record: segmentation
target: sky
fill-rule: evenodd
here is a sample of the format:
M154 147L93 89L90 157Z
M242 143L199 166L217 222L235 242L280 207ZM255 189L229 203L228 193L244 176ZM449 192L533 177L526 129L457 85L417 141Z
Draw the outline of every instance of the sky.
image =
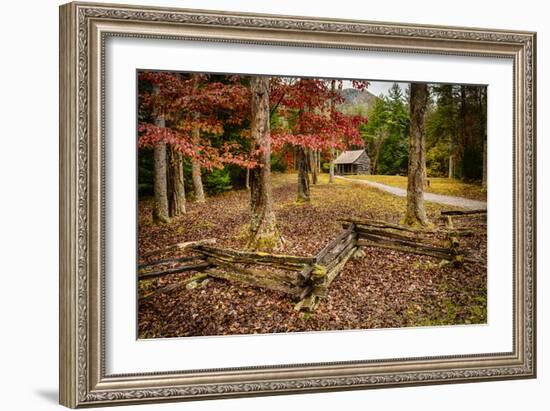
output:
M393 81L371 81L367 90L376 96L378 96L382 93L387 95L388 91L394 83ZM403 94L410 83L398 83L403 92ZM344 79L344 85L343 83L344 88L351 88L352 86L350 81Z
M388 90L391 88L394 83L395 82L377 81L371 81L369 86L367 90L373 94L377 96L378 96L382 93L386 95L388 94ZM404 93L409 84L410 83L398 83L403 92Z

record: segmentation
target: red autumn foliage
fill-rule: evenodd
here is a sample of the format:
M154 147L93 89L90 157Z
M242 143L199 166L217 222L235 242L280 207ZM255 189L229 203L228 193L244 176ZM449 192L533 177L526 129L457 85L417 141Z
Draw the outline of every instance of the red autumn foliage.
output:
M141 122L138 127L140 147L150 147L162 140L186 156L198 159L205 168L221 167L225 164L230 163L245 167L252 167L256 165L249 153L242 152L241 147L235 142L229 141L213 146L211 141L213 137L221 136L224 132L224 125L241 125L248 115L250 98L248 88L240 82L238 77L229 78L229 82L210 81L209 76L204 74L181 75L162 72L140 72L139 79L145 81L156 87L156 92L143 92L141 96L141 108L149 111L154 116L163 116L166 122L166 127L160 127L149 122Z
M343 150L353 146L364 146L359 130L359 124L368 122L366 117L343 114L336 110L331 110L331 105L338 105L344 101L341 92L343 81L337 80L338 87L332 90L330 80L308 78L292 79L279 78L272 82L273 97L280 113L288 120L283 126L272 130L273 144L274 150L281 150L285 145L296 146L317 150L326 150L332 148ZM369 82L353 81L352 86L358 89L365 89Z
M163 72L144 71L139 73L139 80L153 85L153 92L142 87L140 97L140 109L152 117L138 125L139 147L153 147L158 141L163 141L186 156L198 159L204 168L221 167L225 164L234 164L247 168L258 167L257 158L263 148L249 149L250 144L243 144L251 137L246 123L250 115L250 91L247 85L247 78L239 75L225 76L223 81L214 80L209 74L182 74ZM343 81L337 81L338 89L331 89L331 80L273 77L271 81L270 100L272 113L287 120L281 125L276 125L272 131L272 148L278 152L285 146L298 146L323 151L332 148L343 150L351 146L364 146L358 126L368 120L363 117L346 115L336 110L330 110L330 106L343 102L341 92ZM240 128L239 140L228 138L224 133L227 127ZM368 82L352 81L353 88L362 89L368 87ZM154 118L163 117L167 126L161 127L154 123Z

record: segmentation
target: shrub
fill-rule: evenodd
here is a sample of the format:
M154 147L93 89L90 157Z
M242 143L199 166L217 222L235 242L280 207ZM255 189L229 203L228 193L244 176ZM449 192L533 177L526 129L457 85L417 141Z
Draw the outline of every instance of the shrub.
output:
M232 189L231 177L229 171L224 168L220 169L214 169L206 176L205 183L207 193L211 195L219 194L228 191Z
M275 172L286 172L287 168L287 165L283 157L277 154L273 153L271 157L271 170Z

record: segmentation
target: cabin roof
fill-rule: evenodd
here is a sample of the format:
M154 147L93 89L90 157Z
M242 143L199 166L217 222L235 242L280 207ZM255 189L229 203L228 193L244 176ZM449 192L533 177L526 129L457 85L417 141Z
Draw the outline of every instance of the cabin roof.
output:
M352 164L366 151L363 149L359 150L355 150L345 151L340 154L335 161L335 164Z

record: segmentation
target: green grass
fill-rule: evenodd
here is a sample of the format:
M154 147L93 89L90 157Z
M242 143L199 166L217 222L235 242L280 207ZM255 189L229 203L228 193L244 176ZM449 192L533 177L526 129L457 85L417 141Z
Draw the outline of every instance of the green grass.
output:
M426 192L437 194L461 197L482 201L486 201L487 195L487 190L482 187L481 185L463 182L459 180L437 177L429 177L429 187L426 188ZM366 180L406 189L407 185L407 177L402 176L380 175L355 175L346 177Z
M299 207L311 207L317 210L345 210L354 215L367 215L371 217L384 220L393 221L395 216L404 216L406 209L406 198L396 196L373 187L348 180L335 178L333 183L329 183L329 177L326 172L319 175L318 184L310 184L311 203L297 203L295 197L282 202L275 202L275 210ZM294 187L297 183L297 173L273 173L273 187L289 186ZM441 211L456 208L442 205L435 203L427 202L424 207L429 216L438 216Z
M423 327L447 325L466 324L487 324L487 300L486 295L482 296L480 295L473 298L471 302L465 306L457 304L450 298L445 298L440 305L428 316L419 318L411 307L407 312L411 326L419 326ZM411 302L410 307L414 306Z

